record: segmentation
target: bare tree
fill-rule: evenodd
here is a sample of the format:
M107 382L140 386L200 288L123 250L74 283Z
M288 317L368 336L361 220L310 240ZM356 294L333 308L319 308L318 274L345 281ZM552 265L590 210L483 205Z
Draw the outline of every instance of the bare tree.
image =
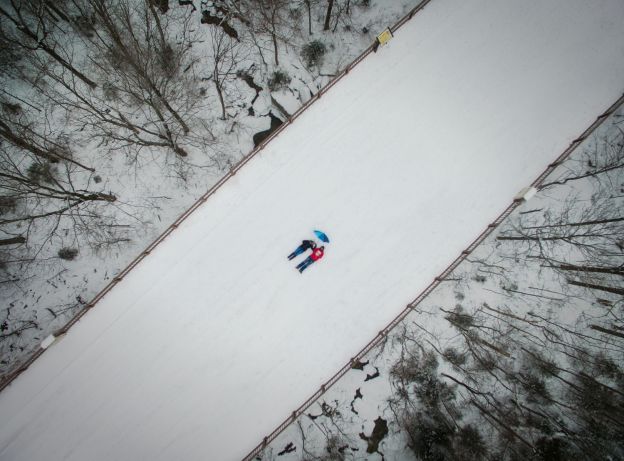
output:
M564 281L569 284L605 294L624 296L624 291L620 288L624 274L624 198L621 193L621 172L624 165L624 134L618 124L614 124L596 139L591 140L580 155L565 162L553 176L541 186L541 190L553 195L566 197L565 199L548 202L554 204L531 213L519 214L508 228L497 236L498 241L517 251L517 255L535 261L561 274ZM603 299L603 303L612 303L619 298ZM610 314L620 318L615 310L610 310Z
M174 152L181 156L187 155L178 142L178 136L190 133L190 127L185 119L194 103L187 89L182 69L192 64L189 52L190 44L189 13L184 10L180 18L180 36L175 37L169 21L158 12L148 0L139 1L135 4L114 0L87 0L81 6L84 15L94 14L97 25L92 43L97 51L91 57L92 64L107 78L107 87L103 89L105 94L118 97L125 107L139 106L145 121L140 128L128 121L132 118L123 114L123 110L116 110L114 115L104 115L95 104L88 104L86 95L80 98L82 107L87 106L90 113L107 120L116 126L130 131L129 136L144 144L150 143L138 134L156 136L158 144L166 143ZM75 86L67 85L70 90Z
M80 185L76 182L77 171L75 166L68 162L51 163L27 152L19 152L0 145L0 195L5 202L19 204L12 213L4 213L0 219L0 225L5 233L10 233L6 229L17 223L26 223L26 227L32 222L52 217L60 217L76 209L83 208L90 203L97 202L115 202L117 198L113 194L99 190L92 190ZM89 171L86 176L87 182L91 174Z
M0 5L0 15L7 20L0 22L0 29L4 39L13 45L32 52L42 51L90 87L95 88L97 84L76 67L72 61L71 53L64 48L60 41L55 38L54 32L58 31L50 15L50 11L55 8L48 2L41 0L9 0L8 5Z
M260 31L269 35L273 44L275 66L279 66L279 62L278 43L280 39L284 42L288 42L289 34L285 31L290 29L291 20L287 17L290 2L287 0L260 0L261 4L259 10L261 20L259 22Z
M253 40L261 55L264 61L263 53L265 48L260 42L259 36L268 36L273 53L273 57L275 66L279 66L279 47L280 43L287 45L290 44L294 28L298 26L293 16L296 10L292 8L292 3L288 0L248 0L236 1L228 0L223 3L227 5L228 11L232 11L234 15L246 24Z
M55 234L61 221L69 215L82 217L97 203L109 204L116 201L116 196L103 190L91 179L95 177L93 169L76 160L68 138L56 127L48 110L36 112L34 117L30 117L24 108L0 99L0 186L0 234L5 244L25 243L32 248L43 248L51 235ZM23 251L18 247L12 246L7 250L10 254ZM38 229L36 237L32 242L29 235L33 229Z
M239 42L233 39L221 28L214 26L210 26L210 32L212 56L212 73L211 78L215 85L222 111L221 119L225 120L227 116L226 107L226 88L227 82L237 77L237 67L246 56Z
M593 139L590 147L586 148L579 159L570 159L561 167L561 171L553 178L539 186L539 190L551 189L558 186L571 185L576 181L585 180L593 181L606 187L617 182L618 175L622 175L620 171L624 166L624 133L619 125L614 125L609 131L597 139Z
M17 148L27 151L45 161L53 163L63 160L87 170L93 171L93 169L81 163L73 158L63 141L63 135L50 128L47 122L49 113L37 113L34 117L30 117L25 113L25 109L19 104L12 103L0 97L0 137ZM35 119L46 121L43 123L35 123Z

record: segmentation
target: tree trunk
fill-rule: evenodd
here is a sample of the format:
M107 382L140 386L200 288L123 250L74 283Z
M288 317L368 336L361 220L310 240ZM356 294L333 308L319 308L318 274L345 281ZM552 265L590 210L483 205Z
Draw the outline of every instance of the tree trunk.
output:
M334 0L328 0L328 6L324 24L324 26L323 30L326 31L330 29L331 14L334 3Z
M583 238L590 237L601 237L600 235L594 234L589 234L585 235L579 235L577 236L573 235L553 237L541 237L519 236L499 236L495 238L498 240L521 241L560 241L558 240L568 241L574 238L578 238L583 237Z
M583 266L579 266L567 264L562 264L556 267L561 270L572 271L586 272L599 273L605 273L624 276L624 269L619 267L599 267Z
M186 157L187 153L181 148L177 145L173 138L171 131L162 114L156 105L150 102L151 106L154 110L162 124L165 130L165 138L170 146L174 152L182 157Z
M275 33L271 33L274 50L274 55L275 65L278 66L279 66L278 55L278 48L277 37Z
M620 295L624 295L624 289L604 286L581 282L568 279L567 282L569 284L583 287L601 291L612 293Z
M218 95L222 110L222 115L221 119L226 121L226 111L224 99L222 90L217 77L216 72L213 76L213 80L215 84L216 90Z
M117 200L117 196L100 192L93 192L82 190L75 190L72 185L71 190L64 189L61 185L57 188L49 187L21 176L0 172L0 177L6 178L17 183L24 184L31 187L30 193L43 197L67 200L75 200L79 202L92 201L102 201L113 202ZM2 222L6 223L14 221L9 220Z
M166 49L167 44L163 30L157 13L154 8L152 0L145 0L150 11L155 20L157 28L159 33L161 44L161 54Z
M624 334L617 331L601 327L602 326L594 325L590 325L590 328L597 331L607 334L619 337L624 338Z
M145 76L145 74L140 70L142 76L147 82L159 99L180 125L182 128L185 134L188 134L190 130L187 124L183 120L179 114L174 110L164 96L163 96L149 77ZM133 65L138 69L139 66Z
M578 227L588 225L602 224L606 224L614 222L620 222L624 221L624 217L614 218L606 219L585 221L568 223L554 224L545 225L537 226L523 227L523 229L537 229L559 227Z
M22 23L11 16L0 5L0 13L7 17L10 21L14 23L17 29L36 43L37 43L39 48L48 54L64 67L81 80L92 88L97 87L97 84L91 80L75 68L58 54L55 50L48 46L44 40L39 40L35 32L29 29L27 25Z
M49 0L45 0L45 6L55 14L65 21L70 23L70 20L68 16L58 8L54 5L54 2Z
M74 164L86 170L94 172L95 169L86 166L72 159L59 154L55 152L51 152L43 149L22 138L22 137L15 134L8 125L1 121L0 122L0 137L4 137L9 142L17 147L21 148L30 152L36 156L41 158L49 162L54 163L58 162L61 159Z
M22 236L17 236L19 237L15 237L6 239L0 239L0 246L6 245L17 244L25 243L27 239Z
M308 27L309 35L312 35L312 30L311 11L311 5L310 0L305 0L305 3L307 7L308 15Z
M85 83L92 88L96 88L97 84L75 68L70 64L66 61L53 50L46 45L42 43L40 45L42 49L56 60L65 68Z
M12 132L10 127L1 121L0 122L0 136L4 137L9 142L17 147L21 148L30 152L36 156L52 163L55 163L59 161L59 157L52 154L28 142L19 136Z
M617 169L624 168L624 163L620 164L610 165L600 169L583 174L578 176L566 178L567 179L552 182L543 184L537 188L540 191L548 187L555 185L561 185L565 184L569 181L572 181L594 176L598 176L599 174Z

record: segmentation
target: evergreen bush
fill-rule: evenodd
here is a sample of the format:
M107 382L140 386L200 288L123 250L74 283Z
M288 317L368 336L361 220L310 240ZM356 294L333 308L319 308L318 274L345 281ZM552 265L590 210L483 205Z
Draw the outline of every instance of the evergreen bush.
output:
M287 73L281 70L277 70L273 72L268 81L268 86L271 91L275 91L285 87L291 82L291 78Z
M75 259L78 254L78 250L74 248L64 247L58 251L58 257L65 260L69 260L70 261Z
M319 66L322 64L324 56L327 50L327 48L324 43L319 40L315 40L305 45L302 50L302 56L304 60L307 67Z

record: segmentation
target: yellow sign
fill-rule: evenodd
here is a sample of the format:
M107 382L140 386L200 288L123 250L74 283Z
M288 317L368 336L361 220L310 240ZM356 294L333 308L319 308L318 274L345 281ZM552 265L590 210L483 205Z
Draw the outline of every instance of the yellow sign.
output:
M387 28L381 33L377 36L377 39L380 45L384 45L389 41L390 41L393 36L392 33L389 28Z

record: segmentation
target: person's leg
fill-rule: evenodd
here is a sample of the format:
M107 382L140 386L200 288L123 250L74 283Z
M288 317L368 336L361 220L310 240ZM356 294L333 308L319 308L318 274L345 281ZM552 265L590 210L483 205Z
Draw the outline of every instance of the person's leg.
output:
M293 259L300 254L303 253L304 249L300 246L288 256L288 259L291 260Z
M301 267L300 271L301 273L314 262L311 258L307 258L309 259L306 259L305 264Z
M311 259L312 258L308 257L307 258L298 264L297 267L298 270L301 270L301 268L307 265Z

